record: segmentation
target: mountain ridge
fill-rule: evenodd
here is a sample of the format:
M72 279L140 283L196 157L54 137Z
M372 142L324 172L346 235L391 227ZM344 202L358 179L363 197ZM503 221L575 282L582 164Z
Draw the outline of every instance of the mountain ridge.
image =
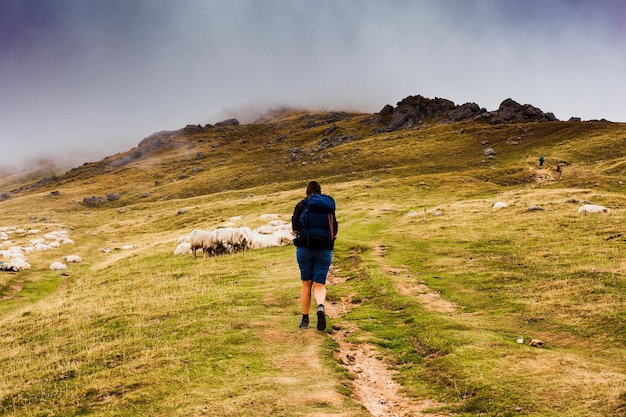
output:
M530 104L521 104L509 98L504 100L496 110L489 111L475 103L456 104L450 100L439 98L430 99L418 95L407 97L397 103L395 107L388 104L375 114L338 111L317 111L287 107L277 107L258 115L252 123L240 124L238 119L230 118L214 124L194 125L190 124L178 130L156 132L140 141L137 145L127 151L108 156L99 161L85 163L62 174L57 173L32 181L35 171L30 174L31 182L13 178L12 184L19 185L8 191L0 191L0 201L25 192L51 185L60 185L72 180L84 180L94 175L106 174L135 162L140 162L166 151L175 153L184 149L205 148L207 143L211 143L210 151L214 151L229 144L233 152L232 143L223 139L237 134L234 129L245 135L252 130L281 131L289 124L290 133L279 133L274 141L263 138L269 144L282 142L286 138L295 134L307 135L309 131L322 130L316 133L323 138L318 148L325 149L366 137L423 129L439 125L455 124L485 126L511 125L516 124L561 122L550 112L545 112ZM290 147L284 159L288 162L294 162L302 150L300 146ZM340 127L347 121L357 122L352 128ZM572 117L567 123L582 122L579 118ZM203 151L197 151L196 159L203 159ZM240 144L244 150L245 141Z

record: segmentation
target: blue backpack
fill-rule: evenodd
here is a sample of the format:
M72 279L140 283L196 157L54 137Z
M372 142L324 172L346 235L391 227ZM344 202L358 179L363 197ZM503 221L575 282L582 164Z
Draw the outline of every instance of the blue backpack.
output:
M308 196L299 220L301 228L301 234L300 234L302 245L312 249L333 249L338 226L335 215L335 202L333 198L327 195L321 194L313 194Z

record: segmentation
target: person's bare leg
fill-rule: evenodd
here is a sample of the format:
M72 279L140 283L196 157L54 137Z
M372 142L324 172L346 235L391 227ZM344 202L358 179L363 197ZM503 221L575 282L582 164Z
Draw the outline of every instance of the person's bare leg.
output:
M314 283L314 295L316 302L318 306L321 305L325 304L326 294L326 288L324 284L316 283Z
M317 305L317 329L321 331L325 330L326 326L326 322L325 309L324 305L326 297L326 288L324 284L314 283L314 295Z
M310 307L311 301L311 288L314 281L302 281L301 296L301 305L303 314L309 314Z
M301 294L301 299L302 317L299 328L305 329L309 328L309 316L308 316L310 308L311 300L311 290L313 281L302 281Z

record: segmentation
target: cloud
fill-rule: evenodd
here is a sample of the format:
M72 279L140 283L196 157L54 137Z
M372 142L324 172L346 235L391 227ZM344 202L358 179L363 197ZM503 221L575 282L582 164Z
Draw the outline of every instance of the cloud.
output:
M214 0L147 1L0 0L0 143L0 166L45 156L69 156L98 158L129 149L154 131L179 129L187 124L215 123L222 109L249 103L259 103L374 112L411 94L447 98L459 104L470 101L492 110L505 98L535 105L565 120L572 116L626 122L621 106L626 90L621 79L626 70L625 8L620 1L581 2L570 0L512 2L444 0L394 0L294 1Z

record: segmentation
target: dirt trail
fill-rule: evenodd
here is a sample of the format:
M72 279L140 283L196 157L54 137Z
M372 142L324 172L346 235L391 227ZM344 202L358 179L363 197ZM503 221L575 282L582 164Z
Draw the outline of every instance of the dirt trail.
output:
M351 384L355 399L367 409L373 417L403 417L407 416L418 417L422 416L435 417L444 417L439 414L423 413L427 409L440 406L439 402L429 399L413 399L401 393L402 386L393 379L393 371L387 364L381 354L374 345L366 343L352 343L346 340L356 330L356 326L343 328L334 325L332 337L339 345L339 349L334 356L354 377ZM339 318L348 312L354 304L351 296L346 296L338 302L328 304L326 310L329 318ZM331 271L328 282L330 286L337 285L341 283ZM431 304L445 309L454 308L438 302ZM439 295L433 291L426 291L425 288L419 288L419 293L432 293ZM437 298L433 295L429 295L431 301ZM403 291L413 291L413 288L407 289Z

